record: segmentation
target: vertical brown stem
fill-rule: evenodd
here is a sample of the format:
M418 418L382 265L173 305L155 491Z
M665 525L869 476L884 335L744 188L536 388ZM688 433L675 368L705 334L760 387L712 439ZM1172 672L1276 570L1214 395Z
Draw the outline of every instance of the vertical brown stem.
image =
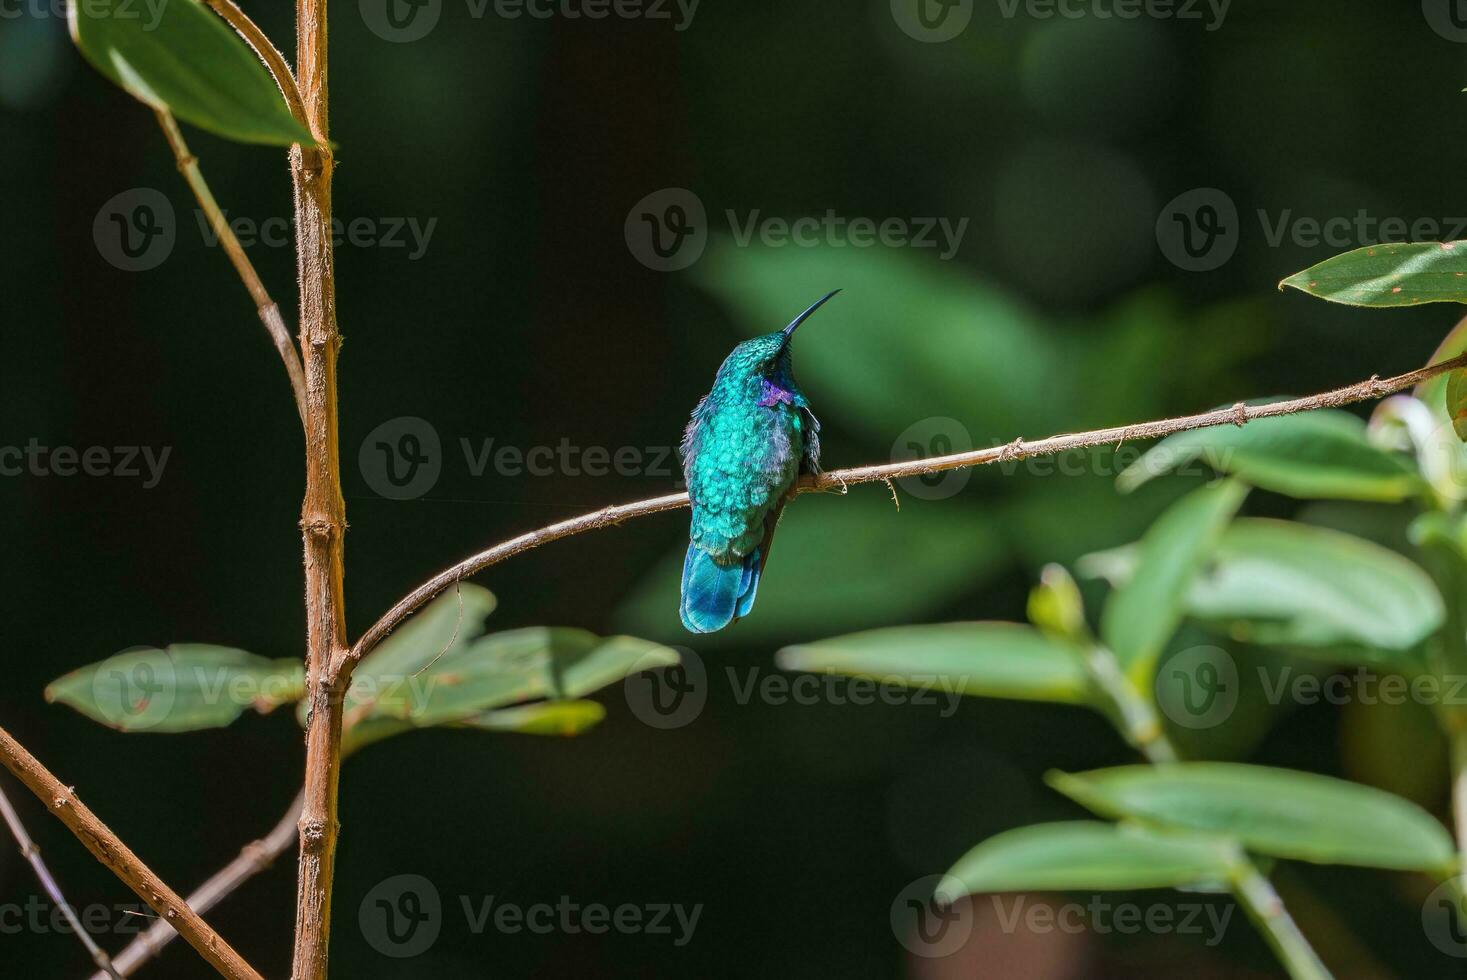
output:
M331 216L332 157L328 146L326 0L297 0L297 75L306 113L319 147L296 146L292 150L300 303L300 340L306 387L306 484L301 523L304 547L310 708L306 729L307 750L303 808L299 824L298 898L292 976L297 980L323 980L327 969L334 860L338 832L337 797L340 762L342 700L330 666L334 657L344 655L343 548L345 517L340 485L337 421L336 364L339 342L335 317Z

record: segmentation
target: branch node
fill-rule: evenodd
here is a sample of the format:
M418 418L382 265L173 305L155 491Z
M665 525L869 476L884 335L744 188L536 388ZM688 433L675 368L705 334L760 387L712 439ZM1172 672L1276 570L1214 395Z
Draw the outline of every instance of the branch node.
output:
M1009 461L1015 459L1024 450L1025 446L1024 441L1022 437L1018 437L1003 447L1000 452L999 457L999 461Z
M1232 408L1234 424L1239 427L1243 427L1250 419L1249 408L1245 402L1239 401Z

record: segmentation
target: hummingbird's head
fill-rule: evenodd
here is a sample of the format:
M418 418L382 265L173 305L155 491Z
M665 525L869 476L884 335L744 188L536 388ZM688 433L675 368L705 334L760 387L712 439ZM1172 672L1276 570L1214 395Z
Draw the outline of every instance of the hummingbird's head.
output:
M790 346L795 331L816 310L841 290L836 289L822 297L801 313L783 329L745 341L738 345L725 361L719 372L720 376L733 373L749 376L756 375L766 377L788 374L790 363Z

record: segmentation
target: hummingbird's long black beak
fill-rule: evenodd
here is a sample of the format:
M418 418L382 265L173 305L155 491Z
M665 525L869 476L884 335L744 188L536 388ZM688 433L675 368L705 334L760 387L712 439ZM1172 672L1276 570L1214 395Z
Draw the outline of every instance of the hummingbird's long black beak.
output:
M799 315L787 326L781 330L787 342L792 336L796 329L819 308L841 290L839 288L832 291L814 303Z

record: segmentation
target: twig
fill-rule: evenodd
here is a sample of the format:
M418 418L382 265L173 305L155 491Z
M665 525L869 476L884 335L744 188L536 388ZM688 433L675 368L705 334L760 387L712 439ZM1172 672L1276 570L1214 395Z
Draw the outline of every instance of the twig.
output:
M213 875L188 896L187 902L196 913L203 915L247 881L272 865L275 860L295 843L302 799L299 793L291 806L266 836L245 846L234 860ZM132 975L138 968L161 952L179 934L170 924L160 919L156 921L143 933L132 940L111 962L123 977ZM108 980L107 974L99 972L89 980Z
M1227 424L1243 425L1253 420L1341 406L1391 394L1457 368L1467 367L1467 353L1414 371L1386 379L1375 378L1311 396L1260 405L1236 405L1199 414L1071 434L1058 435L1035 441L1019 439L1001 446L950 455L831 471L802 479L797 492L820 491L854 484L891 480L998 462L1047 455L1126 440L1157 438L1183 431ZM333 665L333 677L345 672L415 611L458 580L541 545L634 518L685 507L689 501L685 492L604 508L521 535L473 555L434 576L398 601Z
M191 153L173 116L166 109L158 109L156 114L181 172L193 192L215 235L234 266L256 306L257 312L286 368L298 411L304 424L305 414L305 386L301 360L292 342L277 305L270 296L219 207L202 175L197 158Z
M0 788L0 812L19 846L20 852L31 865L42 887L56 907L60 909L64 917L101 971L96 975L103 980L122 980L107 954L95 942L79 920L72 905L67 902L57 883L42 859L40 849L32 840L4 791Z
M1238 901L1262 932L1294 980L1330 980L1331 975L1297 927L1270 881L1250 861L1243 859L1235 866L1232 873L1232 890Z
M328 142L327 0L296 0L298 80L309 127L321 145L291 147L300 307L300 342L306 382L305 413L306 484L301 519L305 572L308 698L303 806L299 822L298 883L292 980L323 980L327 975L335 852L339 833L338 798L345 689L349 672L339 681L329 667L345 653L344 566L345 507L341 492L338 436L336 362L340 344L335 312L331 182L334 164Z
M0 728L0 761L63 822L92 854L130 888L162 918L170 922L215 970L232 980L261 980L260 975L241 958L239 954L153 872L65 786L4 730Z
M231 25L262 61L278 86L292 115L309 130L310 124L295 77L281 53L258 26L231 0L204 0L212 9Z

